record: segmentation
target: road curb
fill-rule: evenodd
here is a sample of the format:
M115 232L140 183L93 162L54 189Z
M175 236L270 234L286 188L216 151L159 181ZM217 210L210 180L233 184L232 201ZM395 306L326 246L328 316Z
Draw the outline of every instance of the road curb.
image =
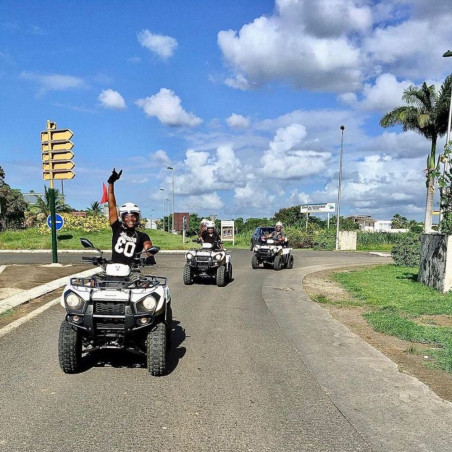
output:
M99 272L101 268L94 268L83 272L60 278L45 284L33 288L4 299L0 301L0 314L1 314L10 309L12 309L31 300L64 286L69 282L70 278L75 276L84 277L88 277Z

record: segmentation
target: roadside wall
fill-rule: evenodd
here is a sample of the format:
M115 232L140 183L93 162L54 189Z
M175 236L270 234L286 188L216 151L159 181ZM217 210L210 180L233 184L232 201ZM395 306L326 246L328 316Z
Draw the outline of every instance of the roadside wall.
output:
M339 231L338 238L338 249L341 250L351 250L355 251L357 247L357 232L355 231Z
M444 293L449 291L452 287L452 236L442 234L434 233L432 234L423 234L421 240L421 254L418 277L418 281L424 284L434 288Z

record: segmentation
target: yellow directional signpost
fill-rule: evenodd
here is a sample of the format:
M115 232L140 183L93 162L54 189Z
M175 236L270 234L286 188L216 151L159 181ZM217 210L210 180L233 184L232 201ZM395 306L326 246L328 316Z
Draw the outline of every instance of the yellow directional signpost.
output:
M41 147L42 159L43 179L49 181L49 197L51 214L50 219L52 238L52 249L53 263L58 263L57 254L56 225L54 180L66 180L75 178L75 174L72 170L75 165L72 159L74 155L72 151L74 144L70 141L74 133L69 129L57 129L56 123L48 120L46 130L41 133Z

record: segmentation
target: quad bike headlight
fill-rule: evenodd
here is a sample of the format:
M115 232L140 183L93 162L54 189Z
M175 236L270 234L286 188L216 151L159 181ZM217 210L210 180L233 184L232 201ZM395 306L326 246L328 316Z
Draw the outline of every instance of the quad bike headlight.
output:
M66 307L72 310L81 310L83 307L84 303L83 299L76 294L76 293L69 291L65 296L64 300L65 300Z
M218 262L219 261L222 260L224 256L223 257L223 253L220 253L216 255L215 258Z
M193 257L194 256L190 253L187 253L186 255L186 259L191 260Z
M143 312L150 313L154 312L157 306L158 300L160 299L160 295L156 293L154 293L139 301L136 306L138 312Z
M253 249L254 252L256 252L261 248L257 245L255 245Z

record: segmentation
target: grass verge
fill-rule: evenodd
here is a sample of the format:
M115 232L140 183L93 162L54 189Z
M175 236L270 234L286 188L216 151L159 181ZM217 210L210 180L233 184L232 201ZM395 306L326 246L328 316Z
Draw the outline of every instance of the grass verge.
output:
M360 301L360 305L370 309L364 316L369 323L376 331L415 343L434 345L435 349L429 349L429 353L435 366L452 373L452 293L442 294L435 290L417 282L417 269L392 265L386 265L346 272L336 273L333 278Z

